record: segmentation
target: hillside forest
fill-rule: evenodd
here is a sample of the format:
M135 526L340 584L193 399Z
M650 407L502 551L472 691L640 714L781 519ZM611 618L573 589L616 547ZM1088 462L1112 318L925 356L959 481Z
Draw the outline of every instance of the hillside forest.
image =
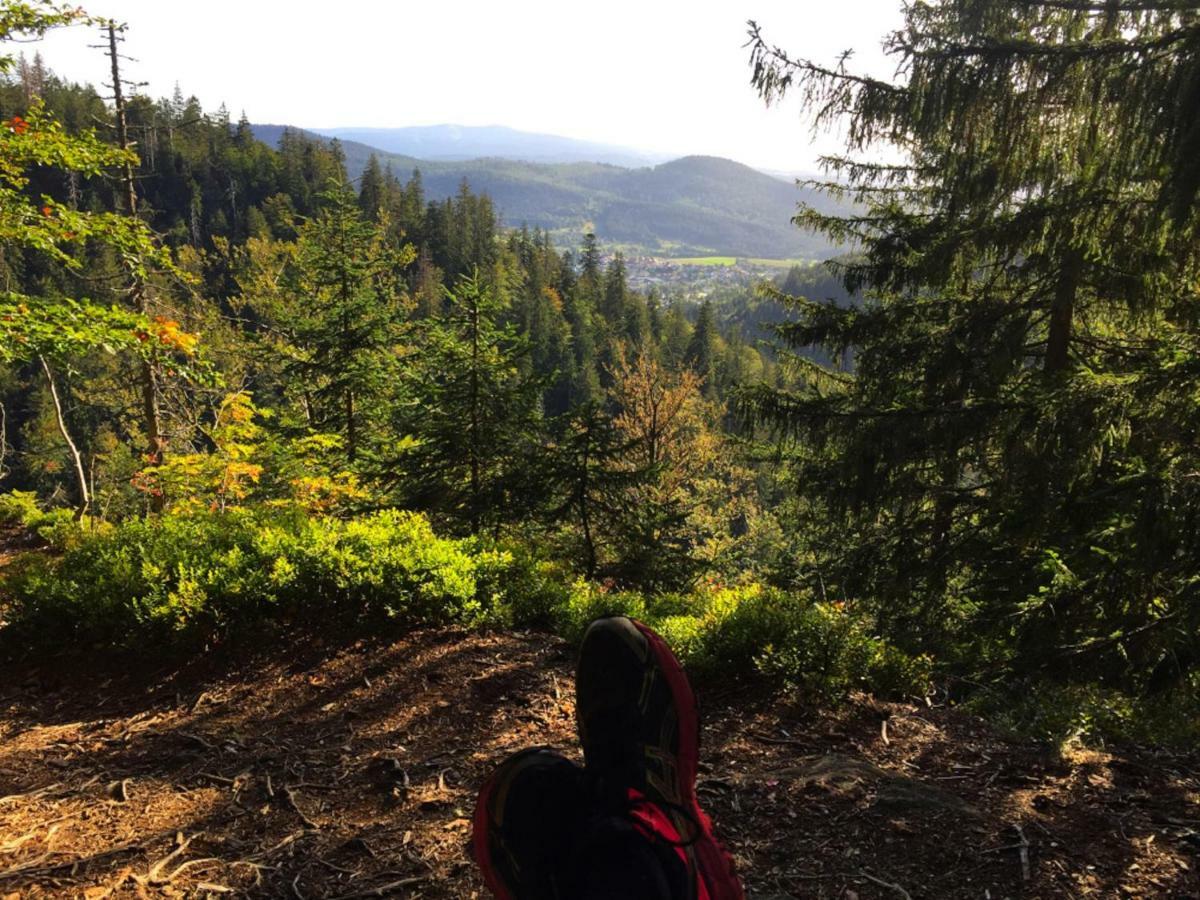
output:
M1016 732L1055 742L1147 741L1183 745L1200 735L1200 241L1200 16L1181 3L968 0L909 5L906 28L887 40L901 74L886 82L791 57L751 24L749 76L763 100L827 126L848 125L846 155L829 158L820 201L799 207L794 224L841 248L844 255L696 298L631 288L620 250L592 233L561 247L545 231L500 219L494 199L465 179L451 198L425 191L420 166L398 172L380 155L349 171L342 145L286 128L268 145L247 122L177 92L160 100L137 92L118 52L137 32L71 8L4 0L0 15L0 505L7 558L0 575L0 651L12 661L66 654L173 657L244 650L289 633L390 635L430 625L552 631L571 639L596 614L626 611L659 627L694 672L754 678L832 704L857 692L967 707ZM109 52L96 54L96 87L69 83L11 43L63 25L93 29Z

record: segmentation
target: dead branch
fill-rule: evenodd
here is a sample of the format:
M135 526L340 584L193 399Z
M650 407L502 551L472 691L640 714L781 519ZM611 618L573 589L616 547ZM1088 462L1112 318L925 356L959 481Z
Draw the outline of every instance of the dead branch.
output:
M320 826L306 815L299 806L291 787L284 787L284 793L288 802L289 807L297 814L306 827L319 831Z
M20 865L0 872L0 881L16 878L39 878L59 872L70 870L126 853L144 850L148 846L176 834L175 828L149 836L141 840L128 842L106 850L46 866L40 865L45 856L39 857L36 861Z
M0 804L21 800L26 800L35 799L63 786L61 783L54 783L29 792L12 794L0 797Z
M374 897L379 897L411 885L428 881L428 876L420 875L408 877L373 888L366 889L335 896L329 900L353 900L353 898Z
M1023 881L1029 881L1031 877L1031 870L1029 854L1029 849L1030 845L1021 825L1014 825L1014 829L1020 839L1019 850L1019 854Z
M898 893L906 900L912 900L911 896L900 884L889 882L872 875L865 870L861 870L859 874L862 877L876 884L894 891Z

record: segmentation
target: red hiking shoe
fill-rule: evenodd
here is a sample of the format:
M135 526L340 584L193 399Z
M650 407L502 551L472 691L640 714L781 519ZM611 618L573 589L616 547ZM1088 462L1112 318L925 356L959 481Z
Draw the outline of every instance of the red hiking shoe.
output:
M688 900L744 900L744 892L734 870L732 858L715 838L710 818L701 810L695 789L699 746L699 719L695 696L679 663L665 642L651 628L623 616L593 621L583 638L576 677L577 719L588 775L600 783L605 802L612 809L623 808L639 832L674 847L687 866Z
M617 900L688 900L688 861L679 835L660 809L642 798L631 796L618 812L598 801L595 781L580 768L551 749L531 748L508 758L485 783L478 797L473 823L472 854L490 891L499 900L580 900L585 897Z
M570 858L586 807L583 792L583 770L550 748L534 747L508 757L486 781L478 797L473 821L472 854L490 891L499 900L560 900L563 896L564 862Z

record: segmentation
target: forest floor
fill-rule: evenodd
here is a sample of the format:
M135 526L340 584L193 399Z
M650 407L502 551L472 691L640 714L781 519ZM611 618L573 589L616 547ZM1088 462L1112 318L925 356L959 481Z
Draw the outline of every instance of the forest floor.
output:
M483 897L483 887L466 853L475 790L493 765L516 749L536 743L574 748L572 658L566 643L540 634L482 634L443 629L419 632L396 642L367 641L323 648L301 640L250 661L197 660L181 671L99 673L83 664L0 670L0 898L246 894L312 900L390 895L435 898ZM838 711L815 710L754 683L699 684L705 717L701 796L736 858L752 898L891 898L1200 897L1200 758L1147 750L1058 754L1029 742L1005 739L958 710L857 699Z

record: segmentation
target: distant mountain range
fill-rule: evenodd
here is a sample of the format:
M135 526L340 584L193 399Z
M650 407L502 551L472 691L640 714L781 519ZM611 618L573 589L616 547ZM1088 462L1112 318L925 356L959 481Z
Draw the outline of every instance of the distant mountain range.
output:
M611 145L578 140L561 136L526 132L502 126L483 126L436 125L395 128L352 128L308 129L316 134L364 144L387 152L431 161L442 160L460 161L491 157L542 163L596 162L627 167L645 166L667 161L673 157Z
M446 142L430 138L426 157L404 154L351 138L351 133L378 139L425 129L338 129L345 135L306 133L315 138L339 137L351 177L358 177L372 152L404 181L415 168L420 170L428 199L452 197L465 177L474 190L491 196L506 226L543 227L564 248L577 246L584 233L592 230L603 244L653 256L691 257L716 255L780 259L823 259L838 252L823 237L798 230L790 221L800 199L824 210L837 206L831 199L728 159L693 155L652 166L628 167L590 161L542 162L502 156L499 144L489 144L490 157L463 159L445 159ZM253 125L257 138L276 146L285 126ZM523 135L508 129L495 129L508 135Z

